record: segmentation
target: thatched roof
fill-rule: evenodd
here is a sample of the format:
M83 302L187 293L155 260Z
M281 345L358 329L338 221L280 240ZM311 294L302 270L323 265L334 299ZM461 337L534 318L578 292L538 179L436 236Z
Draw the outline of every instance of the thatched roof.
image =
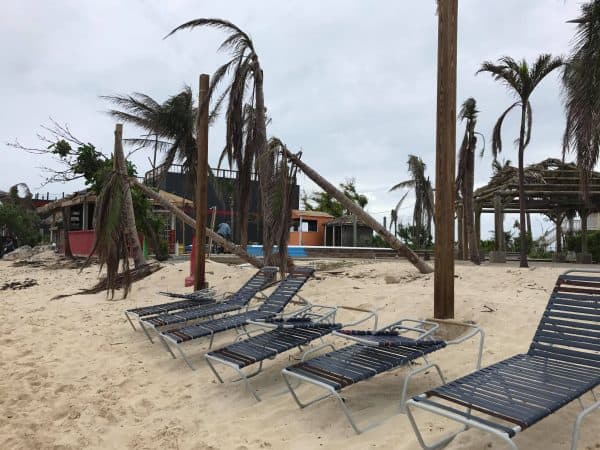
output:
M354 215L345 215L337 218L326 224L327 227L332 226L353 225L354 223ZM362 227L369 227L357 217L356 220L357 226Z
M528 210L532 212L539 212L581 208L587 205L583 201L581 193L579 168L573 163L566 163L554 158L549 158L538 163L529 165L525 169L525 191L527 195ZM488 184L474 191L474 200L483 208L493 208L493 200L496 195L500 196L505 208L510 209L518 209L518 168L509 165L504 167L499 166ZM589 188L592 206L599 204L600 196L600 173L594 171Z

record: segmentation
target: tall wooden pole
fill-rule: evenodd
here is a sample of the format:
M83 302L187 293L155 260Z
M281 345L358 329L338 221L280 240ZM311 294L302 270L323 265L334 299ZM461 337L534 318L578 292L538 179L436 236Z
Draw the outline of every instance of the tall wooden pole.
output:
M445 319L454 318L454 257L453 253L454 235L454 210L456 135L456 77L458 0L438 0L438 73L436 144L436 193L435 212L436 216L435 233L434 311L434 318Z
M206 254L205 249L206 233L207 211L207 190L208 158L208 103L209 75L201 74L199 82L199 109L196 140L197 142L197 164L196 173L197 173L195 202L196 210L196 231L195 236L196 242L194 283L196 291L208 287L205 277L205 268Z

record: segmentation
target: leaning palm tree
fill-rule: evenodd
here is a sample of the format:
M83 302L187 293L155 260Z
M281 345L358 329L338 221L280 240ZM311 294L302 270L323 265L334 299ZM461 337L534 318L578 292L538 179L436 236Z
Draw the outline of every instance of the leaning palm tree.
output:
M117 124L115 132L115 142L113 158L113 169L104 179L102 188L97 198L94 215L96 235L95 242L87 261L89 263L92 254L97 254L102 268L105 264L107 269L106 283L107 291L111 291L114 297L114 291L118 283L118 270L121 263L124 280L124 298L128 294L131 283L129 264L129 258L131 254L136 269L143 269L147 264L141 248L136 226L131 192L122 143L122 125Z
M576 152L578 165L581 171L580 182L585 199L589 199L588 190L592 172L599 158L600 142L600 91L598 87L600 83L600 0L593 0L581 5L581 16L569 22L577 24L577 31L573 43L571 53L565 63L563 75L563 90L566 113L566 127L563 145L563 152L572 151Z
M401 256L406 257L420 272L425 274L433 272L433 269L413 251L400 241L381 224L354 201L343 192L323 177L315 170L309 166L301 159L299 154L294 154L285 148L285 153L288 159L293 163L307 176L328 194L342 204L346 209L369 227L376 233L383 238L384 241Z
M420 231L424 230L427 237L431 234L431 225L434 213L433 189L429 178L425 176L426 165L420 158L414 155L409 155L408 163L408 168L411 178L395 185L389 190L390 192L402 189L413 188L415 195L415 203L413 211L413 224L415 228L415 238L420 235ZM407 195L406 192L396 206L397 211ZM418 244L424 244L423 242Z
M554 70L563 64L562 59L548 54L541 54L530 68L526 60L517 61L510 57L506 56L499 59L497 64L488 61L484 62L478 72L489 72L495 80L505 85L518 100L502 113L494 127L492 141L492 151L495 158L502 149L501 130L504 119L513 108L520 107L521 111L521 121L518 142L518 151L520 222L520 267L528 267L527 256L526 220L525 216L526 202L524 183L524 152L531 139L532 117L532 108L530 102L530 97L539 83Z
M458 170L456 182L458 194L462 197L464 225L467 239L465 241L465 255L468 254L472 262L480 265L479 246L478 238L475 234L474 223L474 208L473 201L474 179L475 153L477 145L477 136L482 134L475 131L478 113L476 102L475 98L468 98L462 105L458 116L460 120L466 121L465 131L462 143L459 151L458 164Z
M181 30L199 27L209 27L225 31L228 35L218 50L228 50L231 54L232 58L216 70L211 79L208 98L212 97L218 86L231 74L230 81L221 96L227 95L226 130L226 147L230 147L232 154L243 147L244 122L245 118L244 109L249 103L255 113L249 131L252 137L250 151L256 155L259 181L261 192L261 211L263 222L262 230L263 250L265 261L268 265L272 259L273 245L275 241L273 208L269 201L269 195L276 182L275 171L275 160L267 155L269 151L267 143L266 122L267 124L263 82L263 73L253 41L244 31L229 21L213 18L201 18L184 23L170 32L167 37Z

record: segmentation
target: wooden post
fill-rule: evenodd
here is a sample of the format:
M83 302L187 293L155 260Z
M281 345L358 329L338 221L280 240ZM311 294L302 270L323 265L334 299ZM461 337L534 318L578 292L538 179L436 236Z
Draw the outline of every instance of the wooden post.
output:
M458 259L464 259L464 247L466 243L464 237L464 222L463 205L460 203L456 205L456 214L458 233Z
M353 223L353 247L357 247L358 236L357 227L357 217L356 215L352 215Z
M504 251L504 242L503 223L503 219L502 206L501 199L499 195L494 195L494 225L495 243L495 247L496 251Z
M481 219L482 209L480 205L481 204L476 203L475 206L475 224L474 224L476 240L477 244L477 252L480 256L481 231Z
M454 233L454 217L456 138L456 83L457 31L458 0L439 0L438 5L437 113L436 136L436 190L435 213L436 217L435 236L434 310L434 317L440 319L454 318L454 257L453 253Z
M562 213L558 213L556 217L556 253L558 254L562 253L562 225L563 219L564 217Z
M196 233L195 272L194 276L195 290L205 289L208 285L205 278L205 267L206 255L205 251L207 212L207 186L208 164L208 101L209 75L201 74L199 82L199 106L200 110L198 115L197 132L197 166L196 171L197 175L195 204L196 208Z
M212 206L211 209L211 222L210 229L214 231L215 224L216 218L216 206ZM208 256L209 260L212 252L213 241L212 237L209 237L208 248Z

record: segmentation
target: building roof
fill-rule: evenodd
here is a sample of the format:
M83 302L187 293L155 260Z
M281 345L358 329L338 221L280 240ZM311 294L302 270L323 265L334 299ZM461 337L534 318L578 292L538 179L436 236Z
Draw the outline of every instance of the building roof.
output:
M538 163L530 165L524 168L526 201L526 211L546 214L583 208L597 210L597 206L600 202L600 173L594 172L590 176L589 191L592 208L582 199L580 181L580 172L576 164L563 162L557 159L549 158ZM504 166L493 175L488 184L474 191L474 202L485 212L491 212L494 208L494 196L500 196L504 212L517 212L519 208L518 183L518 168L510 166Z
M305 217L318 217L329 218L333 219L335 217L328 213L319 211L313 211L299 210L293 209L292 212L292 218L299 218L300 216Z
M326 224L326 226L332 226L353 225L354 223L354 215L346 215L339 217ZM356 220L357 226L371 228L359 219L357 218Z

